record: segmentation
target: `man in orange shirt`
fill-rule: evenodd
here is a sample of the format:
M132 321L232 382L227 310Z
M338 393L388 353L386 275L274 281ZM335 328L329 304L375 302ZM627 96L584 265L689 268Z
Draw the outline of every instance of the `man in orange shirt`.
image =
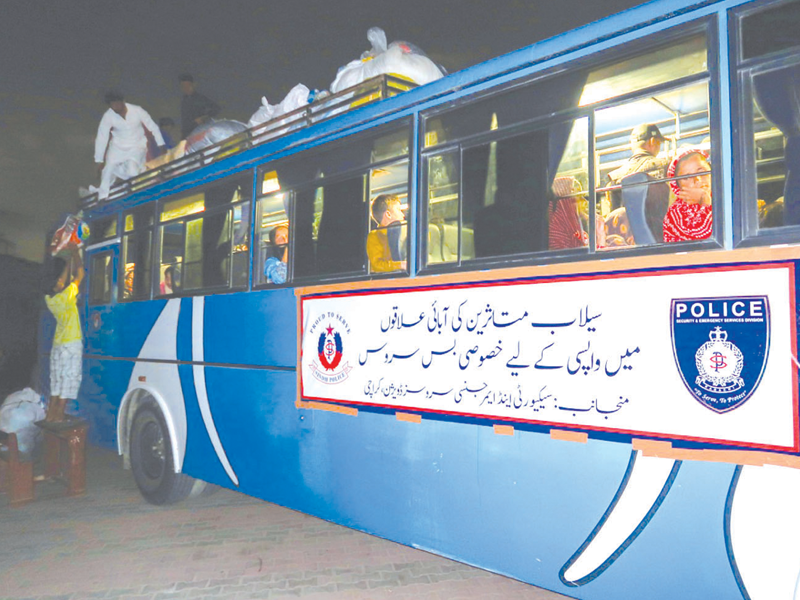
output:
M372 205L372 216L379 226L376 230L369 232L367 240L367 251L371 273L381 273L407 269L407 260L395 260L396 256L392 252L393 245L396 249L395 253L399 253L399 240L405 218L401 208L401 203L398 197L392 194L382 194L375 198Z

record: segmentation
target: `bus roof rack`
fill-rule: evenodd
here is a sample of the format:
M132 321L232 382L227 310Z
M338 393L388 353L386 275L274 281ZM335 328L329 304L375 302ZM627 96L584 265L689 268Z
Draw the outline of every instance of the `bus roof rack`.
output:
M119 181L112 187L107 198L101 201L96 193L81 198L81 208L89 208L124 197L168 180L174 177L197 170L204 166L298 130L323 122L345 113L393 96L416 87L415 83L392 75L384 74L373 78L280 116L236 134L222 141L146 171L130 179Z

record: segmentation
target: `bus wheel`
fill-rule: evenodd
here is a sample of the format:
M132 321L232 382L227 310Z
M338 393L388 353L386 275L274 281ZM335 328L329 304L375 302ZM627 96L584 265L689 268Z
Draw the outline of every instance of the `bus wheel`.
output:
M195 480L187 475L174 472L172 452L168 430L163 416L158 408L151 404L144 404L137 410L133 422L130 445L131 465L135 481L143 497L149 502L156 505L171 504L185 499L192 490Z

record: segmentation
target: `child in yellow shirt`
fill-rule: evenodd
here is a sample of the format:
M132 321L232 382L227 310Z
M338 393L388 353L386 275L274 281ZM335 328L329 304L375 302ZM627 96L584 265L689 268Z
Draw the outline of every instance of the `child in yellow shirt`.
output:
M50 358L50 402L47 409L45 421L63 421L67 400L76 399L82 376L82 335L77 306L77 298L84 273L83 265L79 248L73 248L69 262L59 258L54 259L52 276L45 288L53 293L45 295L46 305L57 321Z

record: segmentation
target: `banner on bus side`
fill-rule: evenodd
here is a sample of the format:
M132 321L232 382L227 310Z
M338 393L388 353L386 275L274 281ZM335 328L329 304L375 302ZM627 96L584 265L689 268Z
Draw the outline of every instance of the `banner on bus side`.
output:
M794 262L756 266L699 268L653 272L627 272L570 278L374 291L302 298L301 394L304 398L442 414L523 422L563 428L793 452L798 452L798 430Z

